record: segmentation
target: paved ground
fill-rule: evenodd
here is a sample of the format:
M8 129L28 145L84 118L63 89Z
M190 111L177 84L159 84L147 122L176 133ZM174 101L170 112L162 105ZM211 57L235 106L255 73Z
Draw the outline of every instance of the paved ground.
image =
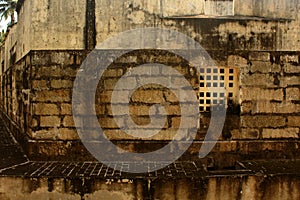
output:
M237 162L236 166L231 169L217 170L207 169L201 163L189 162L176 162L158 171L140 174L133 174L121 172L123 169L142 167L147 171L155 166L161 165L164 163L129 163L123 162L115 163L111 163L107 166L101 163L93 162L50 162L46 161L42 162L28 160L25 154L4 125L0 119L0 176L16 176L36 178L41 177L75 178L77 177L104 178L102 179L113 178L154 178L158 177L165 178L201 178L209 176L220 176L253 175L290 174L300 175L300 160L254 160L241 162ZM113 169L120 169L121 171L115 170Z
M2 121L0 119L0 169L2 169L11 166L28 161L28 160L20 147L16 142L7 129L4 125Z

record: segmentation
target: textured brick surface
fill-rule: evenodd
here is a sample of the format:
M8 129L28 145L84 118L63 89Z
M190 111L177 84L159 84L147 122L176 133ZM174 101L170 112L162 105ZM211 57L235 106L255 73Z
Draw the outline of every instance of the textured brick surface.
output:
M284 117L280 116L242 116L241 119L241 123L242 127L256 128L265 127L270 127L275 128L282 127L286 125L286 120Z
M284 97L283 95L283 91L282 89L278 89L274 90L275 89L268 89L254 88L248 87L250 88L242 88L241 91L241 98L246 101L253 100L271 100L282 101Z
M284 129L264 129L262 133L262 137L265 138L299 138L299 128L286 128Z
M34 114L39 115L57 115L59 114L59 110L58 105L54 104L42 103L37 103L33 105L34 113Z

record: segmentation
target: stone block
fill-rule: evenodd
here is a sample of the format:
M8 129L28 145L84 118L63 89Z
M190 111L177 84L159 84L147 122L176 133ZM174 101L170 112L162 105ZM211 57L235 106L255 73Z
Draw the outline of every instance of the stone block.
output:
M42 66L37 68L36 77L37 78L56 77L62 77L64 73L63 74L63 70L61 66L57 66L55 65L53 66Z
M251 72L255 73L259 72L260 73L273 73L277 72L277 73L281 71L281 66L276 64L273 64L269 62L255 61L253 61L252 64L251 68Z
M171 115L180 116L181 114L181 110L180 105L167 105L166 107L165 105L165 110L167 113L167 115ZM161 114L163 114L163 111L161 109L164 109L162 108L159 110L160 115Z
M35 78L50 78L48 77L54 78L58 78L67 77L72 78L76 77L77 73L77 68L68 67L61 65L54 65L50 66L46 66L38 67L36 70Z
M252 61L270 61L270 53L268 52L250 52L249 55L249 59Z
M149 112L150 106L142 105L133 105L129 107L129 111L131 115L147 116L149 116L150 113Z
M78 140L80 139L78 134L76 130L77 129L67 128L62 128L58 129L57 139L60 140Z
M161 75L157 76L149 76L145 77L143 76L137 77L140 79L138 80L141 85L144 85L144 88L161 88L166 87L168 88L172 86L171 79L172 76L171 76L167 74L164 76Z
M253 129L249 128L251 129L240 129L242 130L236 129L231 131L232 137L232 139L242 140L245 139L258 139L260 134L260 131L257 129Z
M121 77L123 74L123 69L117 68L113 69L109 69L105 70L105 71L102 75L102 77Z
M72 104L64 103L62 103L60 107L61 108L61 112L59 112L63 115L72 115Z
M59 110L58 105L54 104L42 103L35 103L37 104L33 104L33 111L34 115L59 115Z
M285 101L281 103L266 101L256 101L253 107L252 113L274 113L278 114L295 113L299 113L300 111L300 104L295 104L291 102L287 102Z
M63 51L61 52L51 52L51 63L53 64L66 65L70 65L74 64L74 56L67 52Z
M297 55L281 55L280 57L281 61L285 62L283 63L298 62L299 60L299 56Z
M179 101L178 98L175 93L170 90L166 90L168 91L164 91L163 94L164 95L167 102L169 102L174 103Z
M62 89L60 90L50 90L38 91L36 92L36 96L34 97L33 98L34 101L43 102L71 102L71 92L70 90Z
M137 63L138 58L136 57L138 56L125 56L127 57L123 56L121 57L115 60L117 61L114 62L119 63L127 63L125 64L130 63Z
M161 103L164 102L163 91L159 90L138 90L134 92L131 99L132 99L133 102L148 103L153 104L157 103Z
M125 84L120 85L119 90L132 90L136 88L137 86L137 82L136 77L128 77L122 82ZM104 80L104 86L106 90L114 90L116 84L119 80L120 79L113 78L109 78Z
M95 108L96 115L102 115L106 114L106 106L102 104L102 105L97 104L96 103Z
M136 139L136 138L130 135L125 133L125 132L118 129L107 129L109 130L104 130L104 133L108 140L131 140Z
M273 139L282 138L280 139L287 138L299 138L299 128L286 128L282 129L263 129L262 136L264 139L268 139L275 138Z
M248 102L242 102L241 107L241 111L243 114L250 113L252 112L253 104L251 101L246 101Z
M104 118L100 118L99 121L100 126L104 129L106 128L111 129L125 128L126 126L124 120L125 119L119 118L118 117L119 124L120 122L120 128L118 125L115 120L115 118L110 118L106 117Z
M300 127L300 116L289 116L288 119L288 126L295 127Z
M41 116L40 119L40 126L43 127L59 127L60 125L61 120L60 117L56 116Z
M73 116L65 116L63 119L63 126L66 127L75 127Z
M280 80L280 85L281 87L294 86L300 85L300 76L283 76L285 77L280 77L279 82Z
M259 115L253 116L248 115L244 116L241 116L241 123L242 127L249 128L258 128L265 127L276 128L283 127L286 125L286 121L285 117L279 116L269 116Z
M38 90L49 89L48 85L48 81L44 80L33 80L32 82L32 86L33 90Z
M51 83L51 87L55 89L68 88L73 88L73 81L69 80L52 80Z
M33 53L32 51L31 60L31 64L33 65L40 66L44 66L50 63L51 57L50 53L49 52L41 51L34 51Z
M38 120L36 118L32 118L30 121L29 126L33 128L36 127L40 126L39 125Z
M240 91L241 92L240 97L242 101L261 100L271 100L282 101L284 98L283 90L281 89L263 89L255 87L256 88L250 87L242 87Z
M283 68L285 73L300 73L300 65L293 65L289 63L285 64Z
M255 86L270 87L274 87L274 77L272 75L266 74L251 74L253 75L245 74L241 74L241 78L240 76L241 81L241 85L244 86Z
M125 118L127 124L128 124L127 121L128 123L129 119L133 120L134 123L139 126L145 126L150 124L151 122L151 121L150 117L145 117L134 115L130 115L132 116L128 116ZM152 125L151 123L151 127L154 128L157 128L155 127L154 127L155 125L154 123L153 126Z
M53 128L49 129L44 129L37 131L33 131L32 134L33 139L42 139L47 140L47 139L51 140L55 140L58 139L58 129L56 128Z
M99 102L96 103L112 103L112 94L114 91L116 99L114 99L114 103L129 103L130 99L129 97L130 91L126 90L125 91L119 90L119 91L117 90L113 91L104 91L99 94L99 95L97 94Z
M239 68L242 67L248 66L248 62L247 59L243 58L244 57L234 55L230 55L229 57L228 55L228 66L239 67Z
M294 87L292 88L286 88L286 98L288 101L297 100L299 101L300 99L300 88L298 87Z

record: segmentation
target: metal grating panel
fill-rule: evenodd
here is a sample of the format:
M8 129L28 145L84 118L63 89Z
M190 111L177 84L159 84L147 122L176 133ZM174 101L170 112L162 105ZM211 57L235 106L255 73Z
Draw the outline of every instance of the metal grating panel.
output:
M238 92L239 88L238 83L238 73L239 73L237 68L217 67L212 68L206 67L208 68L202 68L200 72L200 85L199 102L199 106L200 112L211 112L211 107L220 104L225 104L227 105L238 101ZM225 91L220 90L220 88L225 88Z

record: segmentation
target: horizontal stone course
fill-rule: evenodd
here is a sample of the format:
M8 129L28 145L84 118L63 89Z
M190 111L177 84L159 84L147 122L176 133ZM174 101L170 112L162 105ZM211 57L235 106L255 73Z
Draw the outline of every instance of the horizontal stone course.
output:
M60 89L65 88L65 89L69 88L73 88L73 81L69 80L51 80L51 87L56 89Z
M273 64L269 62L253 61L252 60L251 71L253 73L277 73L281 71L281 66L277 64Z
M300 87L294 87L292 88L286 88L286 99L289 101L296 100L300 100Z
M246 86L253 86L270 87L278 87L274 85L274 79L273 75L265 74L260 74L244 75L242 74L240 78L241 80L241 85Z
M48 128L50 129L45 129L37 131L34 131L32 134L34 138L34 139L53 140L79 140L79 137L77 132L76 129L70 128Z
M300 127L300 116L289 116L288 119L288 126L295 127Z
M74 120L73 121L73 116L64 116L62 124L64 127L75 127Z
M65 89L62 89L58 90L49 90L37 91L34 97L33 98L34 101L39 102L71 102L71 90Z
M296 104L291 102L286 101L282 102L278 102L262 101L259 101L255 102L252 109L252 113L256 114L260 113L277 114L290 114L294 113L295 114L300 112L300 104Z
M40 119L40 126L43 127L59 127L61 122L61 121L60 117L56 116L41 116Z
M267 89L248 87L242 87L240 91L240 97L242 101L246 101L265 100L271 100L282 101L284 98L284 94L282 89Z
M300 73L300 64L296 65L295 65L288 63L286 64L285 64L283 68L285 73Z
M270 61L270 53L268 52L259 51L255 52L250 52L249 57L250 60L253 61L251 60L258 61Z
M264 139L277 138L299 138L299 128L286 128L284 129L263 129L262 136Z
M240 130L238 129L236 129L231 131L232 137L232 139L236 140L253 139L259 139L260 135L260 131L257 129L250 128L248 129L244 129L244 128Z
M33 114L38 115L59 115L60 111L59 106L55 104L43 103L36 103L34 104L33 105Z
M299 86L300 84L300 77L298 76L283 76L279 78L280 86L281 87L295 86Z
M256 115L254 116L248 115L244 116L241 116L241 125L242 127L251 128L257 128L268 127L277 128L286 126L286 121L285 117L280 116L276 116L268 115L270 116L260 115Z
M72 113L72 104L64 103L63 102L60 106L60 111L61 109L60 114L65 115L71 115Z

